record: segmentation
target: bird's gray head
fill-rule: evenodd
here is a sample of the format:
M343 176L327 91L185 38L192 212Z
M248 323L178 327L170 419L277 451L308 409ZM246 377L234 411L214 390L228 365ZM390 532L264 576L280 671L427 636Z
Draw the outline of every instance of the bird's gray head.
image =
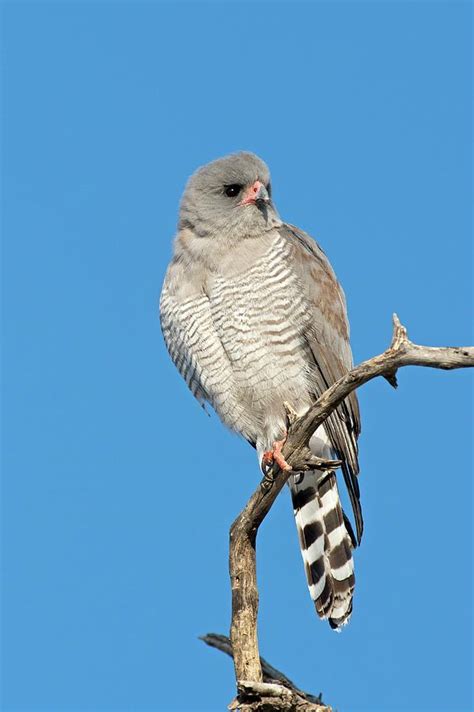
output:
M265 163L255 154L247 152L240 152L216 160L198 169L190 178L183 195L180 208L179 229L190 227L197 236L219 236L239 238L259 234L280 222L271 198L270 173Z

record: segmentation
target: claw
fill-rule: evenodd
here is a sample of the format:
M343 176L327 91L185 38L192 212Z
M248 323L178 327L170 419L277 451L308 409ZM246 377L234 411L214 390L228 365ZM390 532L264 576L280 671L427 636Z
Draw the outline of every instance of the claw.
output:
M325 471L328 470L335 470L339 468L344 463L340 460L334 460L323 458L318 457L314 455L308 459L308 465L312 468Z
M339 468L343 464L341 460L334 460L318 457L307 446L300 449L292 454L293 464L292 470L295 472L303 472L309 470L317 470L323 473L329 471L333 471Z

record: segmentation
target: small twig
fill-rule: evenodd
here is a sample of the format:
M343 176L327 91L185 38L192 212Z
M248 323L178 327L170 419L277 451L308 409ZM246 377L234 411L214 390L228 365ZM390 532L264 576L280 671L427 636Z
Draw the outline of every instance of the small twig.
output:
M232 612L231 637L239 700L243 695L240 683L261 683L263 679L257 640L258 592L256 578L256 555L255 550L257 530L292 472L281 472L275 464L264 478L232 525L230 531L229 565L232 590ZM454 369L474 366L474 347L427 347L414 344L408 339L406 331L395 314L393 318L394 331L391 345L384 353L360 364L331 386L305 415L296 419L290 410L288 437L281 453L293 471L300 471L308 465L309 439L315 431L350 393L377 376L383 376L395 387L397 369L410 365L444 369ZM273 709L289 709L274 704Z

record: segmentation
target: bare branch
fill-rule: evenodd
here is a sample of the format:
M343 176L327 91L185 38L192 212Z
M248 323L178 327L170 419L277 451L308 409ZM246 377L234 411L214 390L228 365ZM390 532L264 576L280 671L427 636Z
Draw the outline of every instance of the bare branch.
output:
M267 697L271 696L271 691L276 692L278 697L283 697L285 696L282 692L282 687L293 694L293 701L296 700L300 706L301 711L303 702L310 703L314 707L307 707L306 709L321 712L330 710L322 701L321 694L317 696L299 689L288 677L268 663L264 658L260 658L260 661L264 683L271 686L266 688L256 688L255 685L259 685L263 683L255 683L251 689L252 689L255 695L257 689L260 689L259 697L264 689ZM229 638L223 635L210 633L199 638L208 645L217 649L233 657L232 645ZM249 695L249 683L245 682L247 693ZM286 695L287 701L291 702L291 695Z
M255 695L259 683L264 682L259 654L257 632L258 594L256 578L256 539L258 528L292 472L282 472L275 464L265 476L243 510L232 524L230 531L229 565L232 591L232 612L231 637L239 701L245 702L249 684L253 684ZM350 393L374 378L382 375L395 387L397 369L410 365L444 369L474 367L474 347L427 347L414 344L408 339L406 330L394 313L393 320L394 329L391 345L385 352L362 363L349 372L326 391L306 414L297 419L290 409L288 415L289 427L287 439L282 451L283 456L294 472L318 467L308 447L309 439L315 431ZM272 710L289 710L284 699L278 707L274 699ZM319 463L322 469L335 468L341 463L335 462Z

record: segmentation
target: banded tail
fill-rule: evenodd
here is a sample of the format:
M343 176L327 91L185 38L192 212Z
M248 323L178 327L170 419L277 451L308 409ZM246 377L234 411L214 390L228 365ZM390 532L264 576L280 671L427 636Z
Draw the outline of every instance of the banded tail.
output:
M290 485L296 522L309 590L319 616L328 620L331 627L338 630L349 621L352 610L352 600L355 581L352 553L355 543L350 524L343 513L339 498L335 473L329 472L321 477L321 472L309 471L290 478Z

